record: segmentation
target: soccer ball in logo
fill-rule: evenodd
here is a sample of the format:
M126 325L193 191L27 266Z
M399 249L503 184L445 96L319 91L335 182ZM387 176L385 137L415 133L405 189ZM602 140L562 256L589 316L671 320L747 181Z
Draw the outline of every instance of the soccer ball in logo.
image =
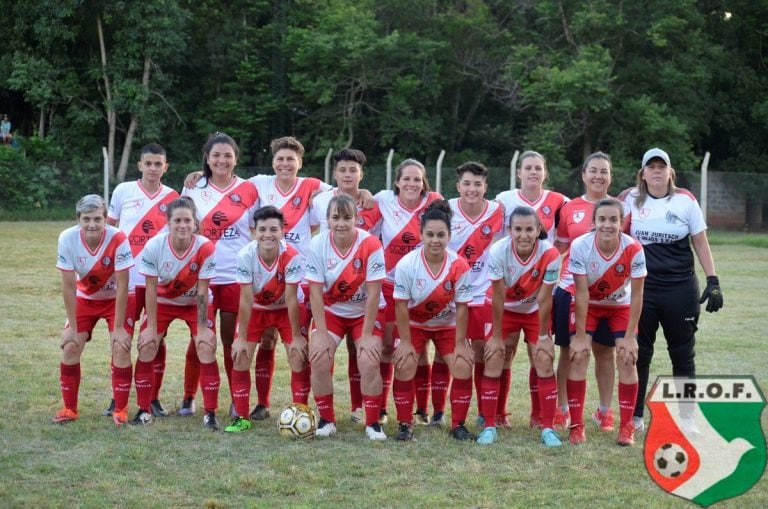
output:
M314 436L316 425L316 419L314 413L310 407L306 405L297 403L292 403L282 409L277 420L277 428L280 435L291 438L306 438Z
M657 471L663 476L669 478L677 478L685 472L688 462L688 457L685 451L679 444L673 443L665 443L657 449L654 455L654 465Z

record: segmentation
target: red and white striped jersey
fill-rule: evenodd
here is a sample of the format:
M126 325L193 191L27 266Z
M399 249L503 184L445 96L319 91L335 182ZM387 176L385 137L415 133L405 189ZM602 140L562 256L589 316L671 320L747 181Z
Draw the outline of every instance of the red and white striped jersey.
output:
M397 264L395 274L395 283L393 296L396 301L408 301L410 325L423 329L442 329L454 327L456 322L456 303L471 303L474 292L471 285L470 270L467 262L450 249L446 249L443 265L437 273L433 274L424 257L422 246L402 258Z
M487 262L489 249L497 234L503 231L503 223L504 219L503 210L499 203L485 200L485 209L475 220L471 220L464 212L461 207L459 198L448 200L453 213L451 224L451 238L447 246L467 261L470 268L470 280L474 293L472 305L485 305L486 294L489 284Z
M331 190L330 186L315 178L297 177L293 187L285 193L277 186L277 177L273 175L256 175L249 180L257 189L260 207L269 205L274 206L282 212L285 222L284 226L285 240L302 254L305 258L311 237L310 218L310 203L312 195L317 190L324 191Z
M312 227L319 226L319 232L328 231L327 214L328 209L331 199L338 194L338 189L330 189L332 190L321 192L314 197L310 211L310 223ZM357 210L358 218L356 226L367 231L378 238L379 234L376 228L369 230L366 229L366 219L360 216L365 209L357 204Z
M116 284L114 278L114 272L128 269L134 265L134 261L129 243L125 234L117 228L106 225L100 244L93 251L88 247L82 236L80 225L63 230L58 239L58 251L56 268L64 272L77 272L77 297L93 300L101 300L114 299L116 295Z
M528 314L538 310L537 293L542 285L552 286L557 282L560 265L560 253L547 240L538 240L535 245L533 251L527 260L523 261L515 251L512 237L506 236L491 247L489 257L489 276L492 281L504 280L506 289L503 309L517 313ZM492 298L493 290L489 287L487 295L489 303Z
M258 194L251 183L236 176L226 188L221 189L204 178L200 179L193 189L183 188L182 195L192 197L197 209L197 216L200 223L199 233L215 243L216 275L211 283L215 285L236 283L237 253L250 242L250 230L253 226L253 214L258 208Z
M269 310L286 309L285 294L286 284L298 285L297 294L299 304L304 303L304 296L299 284L303 278L305 259L293 246L287 245L285 241L280 242L278 254L271 265L267 265L259 255L258 241L252 241L238 253L237 277L238 283L251 285L254 298L252 309Z
M383 190L375 195L376 205L371 209L362 211L360 216L359 227L365 230L370 231L379 226L381 239L384 251L384 256L388 281L394 281L395 266L405 255L421 246L420 227L420 217L426 208L432 201L443 198L438 193L430 192L426 194L416 208L409 209L402 205L397 195L391 190Z
M356 237L347 253L343 255L337 250L331 239L332 231L324 232L314 237L311 241L305 276L310 283L318 283L323 285L324 302L326 310L341 318L357 318L364 315L367 298L379 299L379 309L385 308L385 301L382 294L368 296L365 282L384 281L385 275L383 251L379 240L362 230L356 228Z
M138 262L141 258L141 252L147 242L164 228L167 223L166 211L169 204L180 195L175 190L165 185L161 185L155 193L150 194L143 186L140 180L121 183L114 189L109 206L108 215L109 219L116 221L118 228L127 235L134 259ZM130 269L129 276L129 290L133 291L136 286L144 286L144 278L139 271L139 262Z
M578 237L590 232L595 228L592 220L595 203L588 200L582 195L570 201L563 206L560 212L559 222L557 228L557 241L568 244ZM561 288L566 289L573 284L573 278L568 269L568 262L570 254L570 248L564 254L558 286Z
M211 280L216 275L215 248L213 242L200 235L194 235L193 240L184 253L178 253L172 248L170 233L164 232L151 239L144 248L140 262L140 272L145 276L158 277L157 293L158 303L180 306L188 306L196 304L198 280Z
M554 191L544 190L541 195L536 201L532 202L526 199L522 194L518 188L500 193L494 200L503 204L505 208L504 224L508 225L512 211L518 206L527 206L533 208L537 213L547 234L550 243L554 243L556 222L560 209L569 199L563 195Z
M574 275L586 275L589 288L589 305L608 306L629 306L631 298L631 279L644 278L647 274L644 252L640 243L628 235L621 233L619 245L615 252L608 258L604 257L597 247L595 231L576 238L572 243L570 252L569 271ZM566 290L575 295L575 284Z

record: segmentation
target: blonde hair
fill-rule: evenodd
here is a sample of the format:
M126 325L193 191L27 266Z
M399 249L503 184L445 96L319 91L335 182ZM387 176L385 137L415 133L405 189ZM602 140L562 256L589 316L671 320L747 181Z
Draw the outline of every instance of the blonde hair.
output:
M644 166L638 170L636 177L636 186L638 194L634 201L636 207L640 208L645 202L649 194L647 183L642 177L643 176ZM678 188L675 184L676 173L673 167L669 165L670 175L667 186L667 199L670 199L677 192Z

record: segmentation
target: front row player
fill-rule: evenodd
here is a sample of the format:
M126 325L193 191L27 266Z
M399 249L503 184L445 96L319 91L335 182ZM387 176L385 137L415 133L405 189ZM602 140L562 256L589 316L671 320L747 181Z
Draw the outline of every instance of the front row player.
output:
M78 395L81 376L80 359L86 343L90 340L93 328L100 319L105 318L110 332L112 355L112 387L117 410L112 415L116 425L123 425L127 419L127 407L132 375L130 351L133 328L126 320L126 306L128 294L128 270L134 263L127 237L117 228L107 225L107 210L103 199L96 194L83 196L76 204L76 215L78 224L62 232L59 237L57 267L62 273L62 295L67 316L67 321L61 336L62 359L60 366L60 384L64 406L54 416L53 423L65 423L78 419Z
M557 401L557 384L553 368L554 346L549 330L552 302L552 287L557 282L560 265L559 252L547 240L547 235L535 210L525 205L514 208L509 218L509 235L490 248L489 263L489 275L493 285L487 292L492 304L494 335L486 342L484 354L485 368L481 386L481 405L484 422L488 425L478 437L478 444L492 444L496 439L496 429L493 425L497 409L500 386L500 377L504 364L506 348L515 351L522 331L529 346L533 367L536 371L538 405L542 422L541 440L548 448L562 445L559 437L553 428Z
M294 247L287 244L284 238L284 216L275 206L265 206L254 213L254 240L239 252L237 263L237 278L240 285L240 296L238 333L232 348L233 366L232 393L236 415L231 425L225 428L225 432L236 433L247 431L253 426L248 416L251 387L250 364L257 346L261 341L265 331L278 331L286 348L291 374L291 389L294 403L307 403L310 387L310 377L306 331L301 329L305 312L304 297L299 285L304 274L304 259Z
M644 278L647 273L643 248L635 239L621 232L623 217L623 206L618 200L607 198L596 203L593 214L594 231L577 238L572 244L568 269L574 277L574 287L568 289L574 296L571 313L570 369L567 384L571 422L569 440L572 445L586 442L583 419L586 388L586 376L590 355L592 338L600 322L605 321L616 338L617 363L619 382L618 393L620 420L617 442L621 447L634 444L633 416L638 388L638 375L636 366L638 351L636 336L638 323L642 308Z
M204 237L195 233L198 229L195 204L190 197L180 197L171 202L167 208L168 231L157 235L147 243L142 255L140 272L146 277L145 319L142 324L138 342L139 358L136 370L136 386L139 411L131 424L149 424L152 418L150 403L154 379L152 365L158 346L173 320L180 319L187 323L200 361L200 381L206 413L203 420L203 427L214 431L219 429L215 414L217 409L220 378L215 352L216 348L216 337L211 328L212 322L208 318L208 293L209 282L215 275L214 243Z

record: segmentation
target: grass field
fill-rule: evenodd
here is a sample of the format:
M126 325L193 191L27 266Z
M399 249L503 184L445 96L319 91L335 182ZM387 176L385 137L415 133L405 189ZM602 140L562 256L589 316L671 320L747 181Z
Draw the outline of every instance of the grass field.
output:
M345 360L340 349L336 379L336 407L340 430L332 439L295 442L277 436L274 417L242 435L207 432L201 428L201 417L157 419L150 428L116 427L99 413L110 398L109 357L105 326L99 325L84 355L79 420L65 427L49 423L60 402L58 383L59 336L64 317L58 272L54 269L57 234L69 224L62 222L0 223L0 271L1 291L0 360L0 498L2 507L266 507L685 507L691 504L665 493L653 483L644 468L641 443L632 448L616 447L613 435L599 434L592 426L587 427L588 444L548 451L537 442L538 434L528 428L527 363L523 355L514 361L511 405L514 429L500 433L500 442L490 447L456 442L439 430L419 428L414 443L367 442L361 428L348 422ZM713 248L726 306L718 313L701 315L697 357L699 374L754 374L764 390L768 390L764 317L768 274L768 249L746 245L727 235L714 235L719 240ZM175 324L169 337L168 369L161 398L168 408L179 406L186 333ZM765 478L742 497L720 503L717 507L768 508L768 482ZM288 373L283 351L279 350L272 407L289 402ZM661 337L651 377L672 373ZM590 381L588 408L596 403L596 389ZM226 382L222 383L221 409L228 407ZM394 435L395 424L387 425L387 434ZM469 418L474 422L474 400ZM133 391L131 414L135 411Z

